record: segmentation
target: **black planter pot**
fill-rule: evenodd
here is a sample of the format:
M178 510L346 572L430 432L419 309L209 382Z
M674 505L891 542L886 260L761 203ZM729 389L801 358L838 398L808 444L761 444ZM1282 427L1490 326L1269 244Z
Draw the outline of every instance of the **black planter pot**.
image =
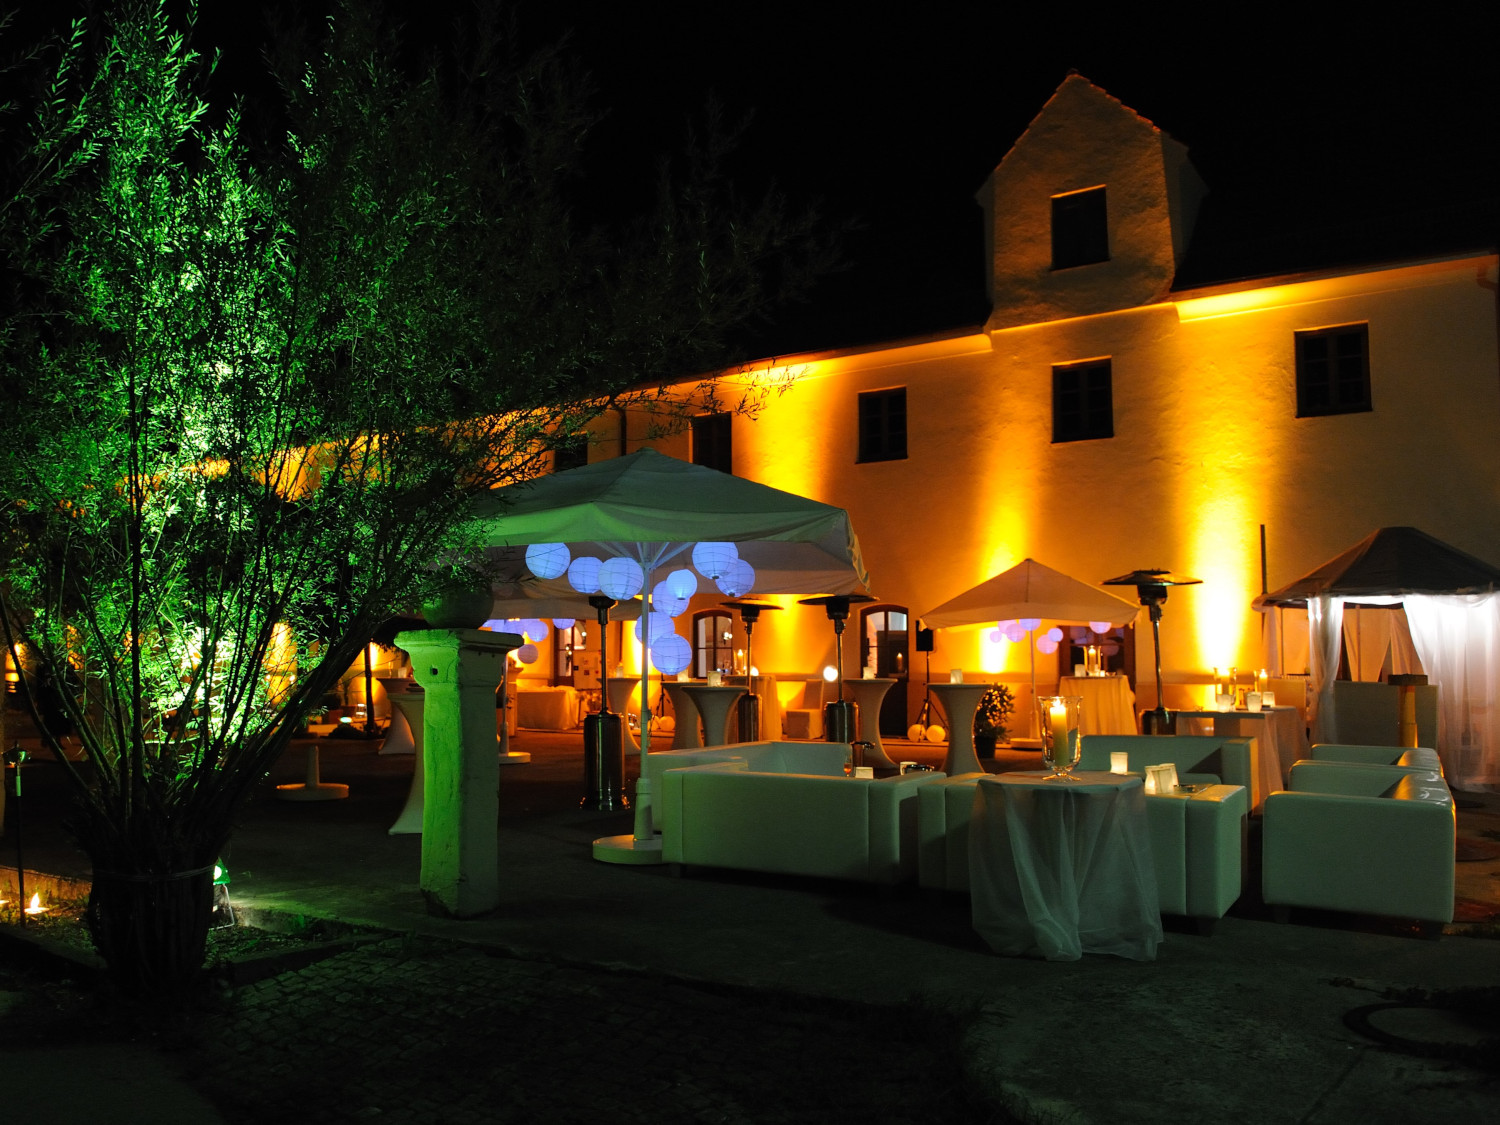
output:
M994 759L997 743L997 736L990 734L976 734L972 737L977 758L984 759Z

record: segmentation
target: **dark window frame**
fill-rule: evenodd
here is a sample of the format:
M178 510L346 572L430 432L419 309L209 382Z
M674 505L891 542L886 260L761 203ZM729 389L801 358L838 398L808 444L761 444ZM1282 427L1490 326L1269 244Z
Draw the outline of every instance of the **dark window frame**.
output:
M691 619L693 657L692 670L695 678L703 679L710 670L733 670L733 643L723 639L723 634L728 631L732 637L733 619L721 609L709 609L695 612ZM704 623L713 631L708 637L704 636Z
M589 461L589 438L587 433L579 433L557 440L553 452L553 472L561 472L588 465Z
M1297 417L1323 417L1373 411L1370 381L1368 323L1363 322L1295 332L1294 339Z
M1056 271L1109 261L1110 257L1106 187L1102 185L1053 196L1051 200L1051 230L1052 270Z
M727 411L694 416L691 420L691 463L733 474L732 414Z
M1055 365L1052 369L1052 443L1059 444L1080 441L1109 439L1115 436L1113 420L1112 359L1105 358Z
M857 405L858 439L857 464L908 459L908 445L906 386L859 393Z

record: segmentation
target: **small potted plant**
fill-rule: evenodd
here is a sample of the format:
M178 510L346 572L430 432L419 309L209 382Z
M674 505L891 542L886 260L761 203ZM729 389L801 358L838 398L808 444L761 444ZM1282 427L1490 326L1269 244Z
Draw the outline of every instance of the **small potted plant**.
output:
M997 745L1008 737L1007 721L1014 712L1014 699L1011 690L1003 684L992 684L982 698L976 711L973 725L974 745L977 756L981 758L992 758Z

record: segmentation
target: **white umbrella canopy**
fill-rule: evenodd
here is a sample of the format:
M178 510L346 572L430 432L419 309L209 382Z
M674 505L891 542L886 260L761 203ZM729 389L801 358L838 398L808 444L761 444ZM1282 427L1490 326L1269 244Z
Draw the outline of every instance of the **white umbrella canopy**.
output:
M921 615L922 621L930 628L946 628L1034 618L1064 624L1084 624L1096 621L1107 621L1114 625L1126 625L1134 620L1140 607L1028 558L1020 563Z
M645 449L638 452L499 489L481 501L478 517L487 522L486 546L499 552L536 543L565 542L574 555L635 558L649 574L706 540L733 542L756 573L755 593L831 594L863 592L869 586L857 540L845 510Z
M588 597L571 588L565 580L546 580L528 578L497 584L492 590L494 600L489 619L534 618L571 618L593 622L598 612L588 601ZM609 621L634 620L640 616L642 604L639 598L618 603L608 610Z

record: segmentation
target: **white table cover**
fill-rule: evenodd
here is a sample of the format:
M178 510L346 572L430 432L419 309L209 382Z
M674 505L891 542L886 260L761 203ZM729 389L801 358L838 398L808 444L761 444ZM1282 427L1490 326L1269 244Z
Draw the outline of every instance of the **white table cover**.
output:
M579 726L583 709L581 694L574 688L566 685L550 686L531 686L519 685L511 688L516 697L517 722L520 727L534 729L571 730Z
M1135 710L1135 699L1127 677L1119 675L1089 677L1060 676L1058 695L1081 697L1083 704L1080 730L1082 735L1131 735L1139 733Z
M996 953L1076 961L1084 952L1110 954L1137 960L1153 960L1163 936L1141 778L1083 771L1075 782L1046 781L1040 771L991 775L978 781L969 836L972 916L975 929Z

